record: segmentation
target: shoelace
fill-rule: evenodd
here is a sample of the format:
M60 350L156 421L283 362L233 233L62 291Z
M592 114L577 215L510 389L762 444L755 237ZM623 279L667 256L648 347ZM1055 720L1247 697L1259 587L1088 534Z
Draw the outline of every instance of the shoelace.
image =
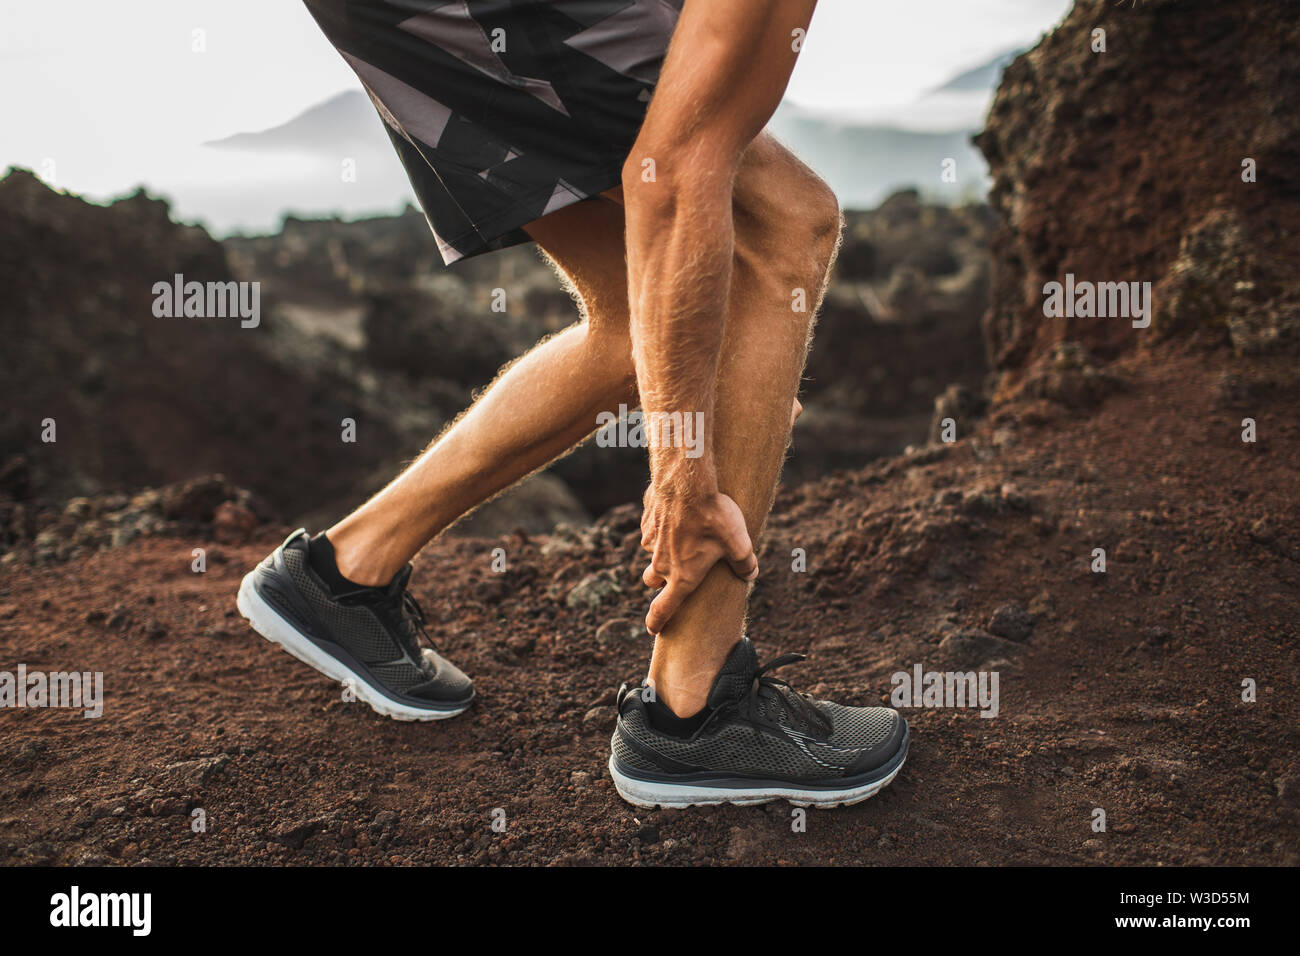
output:
M418 601L406 587L395 593L375 596L373 588L341 595L340 597L367 600L375 607L379 608L396 621L398 634L408 652L418 667L422 667L421 642L436 652L436 646L426 627L426 615Z
M779 656L760 666L756 672L746 699L748 717L753 720L759 717L759 699L765 695L770 702L784 705L808 725L828 734L832 730L826 718L804 695L799 693L787 682L766 673L789 664L806 661L806 655L794 651ZM789 692L783 694L782 689Z
M400 600L393 600L393 609L404 627L404 631L411 641L410 651L417 664L421 662L420 646L422 637L424 644L436 651L434 643L426 628L426 616L421 605L408 589L403 589L400 593Z

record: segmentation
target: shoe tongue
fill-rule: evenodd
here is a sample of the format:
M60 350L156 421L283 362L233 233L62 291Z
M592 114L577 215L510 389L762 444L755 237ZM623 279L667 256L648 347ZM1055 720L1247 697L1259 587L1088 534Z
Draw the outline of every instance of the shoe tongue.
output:
M392 595L399 594L406 590L413 568L413 566L408 563L393 579L388 586L384 589L387 594Z
M750 691L758 667L757 656L752 643L748 638L742 637L730 653L713 685L708 698L707 706L712 708L738 700Z

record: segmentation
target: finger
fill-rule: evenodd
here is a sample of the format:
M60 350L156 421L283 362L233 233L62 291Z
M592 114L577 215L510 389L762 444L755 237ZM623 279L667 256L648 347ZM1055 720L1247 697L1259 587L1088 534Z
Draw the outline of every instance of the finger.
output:
M759 574L759 568L756 556L751 551L746 558L740 560L728 559L728 563L734 574L742 580L748 582L756 580Z
M641 548L648 551L653 551L658 537L658 531L651 512L647 511L643 513L641 524Z
M673 615L681 606L695 587L677 579L669 583L656 597L652 602L646 618L647 631L655 635L660 634Z
M664 587L667 583L667 579L650 565L644 570L642 580L646 587L654 589L659 589Z
M754 581L758 575L758 564L748 532L741 528L725 531L724 546L726 550L728 563L735 574L745 581Z
M803 407L799 400L796 398L793 403L792 410L791 425L792 429L803 411Z

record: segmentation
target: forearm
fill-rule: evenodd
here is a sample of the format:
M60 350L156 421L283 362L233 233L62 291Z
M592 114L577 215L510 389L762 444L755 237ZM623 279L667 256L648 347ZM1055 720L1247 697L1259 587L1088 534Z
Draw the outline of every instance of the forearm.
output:
M730 177L722 170L684 186L666 182L625 185L632 343L640 396L649 445L653 487L688 497L717 492L712 436L715 389L731 275L733 232Z

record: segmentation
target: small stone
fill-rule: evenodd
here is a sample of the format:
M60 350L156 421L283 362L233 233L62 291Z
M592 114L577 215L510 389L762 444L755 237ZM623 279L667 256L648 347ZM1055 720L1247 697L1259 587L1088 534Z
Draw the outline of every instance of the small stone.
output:
M948 488L940 491L935 494L932 500L932 508L937 509L947 506L954 506L960 503L962 499L962 494L958 489Z
M91 503L86 497L75 497L68 500L64 507L63 515L74 518L83 519L88 517L92 514L93 510Z
M211 520L222 503L230 500L237 492L221 475L211 475L176 483L158 490L159 506L163 516L168 519L197 523L205 523Z
M1000 498L986 490L974 489L963 494L961 508L964 513L975 516L993 515L1000 511L1002 502Z
M152 816L156 817L177 815L183 813L184 807L180 800L172 798L160 798L152 801L150 805L150 812Z
M982 630L971 628L948 633L939 644L940 653L951 662L964 666L975 666L985 661L1005 656L1013 645Z
M1033 616L1016 604L1004 604L996 609L988 625L988 630L994 635L1022 643L1031 636L1034 625Z
M272 838L274 842L296 850L301 849L306 840L324 828L327 821L323 816L304 820L282 827L273 834Z
M1007 506L1017 510L1029 510L1031 506L1029 499L1017 485L1010 483L1003 483L1000 489L1001 498Z
M633 641L642 638L646 633L642 624L627 618L614 618L603 623L598 629L595 636L597 644L604 646L612 643L617 644L626 641Z
M536 637L529 635L516 635L507 640L506 644L510 651L518 657L522 657L532 653L536 644Z
M583 716L582 722L584 730L593 731L611 730L614 723L614 713L613 708L606 706L590 708Z
M163 767L165 771L180 778L185 784L196 785L206 783L222 772L231 758L226 754L219 755L174 763Z
M553 556L566 554L577 550L579 545L575 542L556 537L551 537L542 544L540 551L542 556L548 558Z
M591 609L597 608L608 598L621 592L622 588L618 584L614 573L607 569L586 575L569 592L565 600L566 606L573 608L585 607Z
M1258 543L1265 544L1269 544L1275 541L1277 537L1277 532L1267 517L1264 517L1257 520L1251 525L1249 533L1251 538Z
M1151 643L1157 645L1164 645L1169 643L1174 638L1174 634L1170 629L1160 626L1150 626L1142 629L1143 636Z

